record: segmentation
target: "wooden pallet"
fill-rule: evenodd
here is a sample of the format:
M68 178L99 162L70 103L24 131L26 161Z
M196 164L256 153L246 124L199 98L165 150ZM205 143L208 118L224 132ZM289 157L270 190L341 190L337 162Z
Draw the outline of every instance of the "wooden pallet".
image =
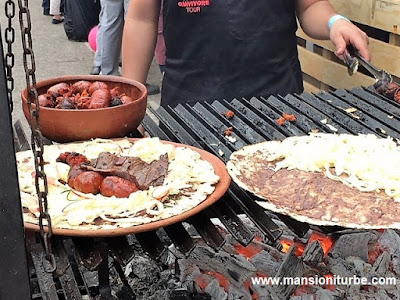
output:
M398 82L400 75L400 0L331 0L332 5L334 6L338 13L347 17L357 24L363 27L366 32L371 32L370 37L370 48L372 56L372 63L394 75L394 80ZM375 79L366 74L359 72L352 76L348 75L346 66L334 55L335 46L329 41L320 41L310 38L299 28L297 35L299 39L298 48L300 60L304 76L304 83L305 91L310 92L316 92L320 90L341 89L348 89L359 86L368 86L374 83Z

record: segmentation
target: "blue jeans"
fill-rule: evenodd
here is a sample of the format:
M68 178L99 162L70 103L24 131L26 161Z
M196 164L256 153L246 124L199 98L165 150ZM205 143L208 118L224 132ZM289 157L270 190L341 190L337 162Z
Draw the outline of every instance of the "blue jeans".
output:
M49 12L50 10L50 0L43 0L42 3L43 11L45 12Z

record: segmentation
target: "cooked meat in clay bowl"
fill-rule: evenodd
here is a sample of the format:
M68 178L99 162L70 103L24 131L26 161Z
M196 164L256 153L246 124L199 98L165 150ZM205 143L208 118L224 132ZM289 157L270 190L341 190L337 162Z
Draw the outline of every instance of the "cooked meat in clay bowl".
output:
M58 77L38 82L37 83L38 98L40 106L39 115L40 129L44 137L56 142L66 142L88 140L95 138L113 138L124 137L137 128L145 116L147 101L147 88L139 82L116 76L80 75ZM27 91L25 88L21 94L23 111L26 119L30 122L27 98Z

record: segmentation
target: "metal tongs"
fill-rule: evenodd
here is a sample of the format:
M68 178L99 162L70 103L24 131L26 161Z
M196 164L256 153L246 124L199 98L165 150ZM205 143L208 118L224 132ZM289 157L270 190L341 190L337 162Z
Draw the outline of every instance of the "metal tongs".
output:
M364 59L359 53L353 46L347 46L349 47L345 50L344 57L345 64L347 65L349 75L351 76L357 72L359 65L363 66L369 73L371 73L377 81L381 80L387 82L392 82L392 76L387 71L379 69L371 63Z

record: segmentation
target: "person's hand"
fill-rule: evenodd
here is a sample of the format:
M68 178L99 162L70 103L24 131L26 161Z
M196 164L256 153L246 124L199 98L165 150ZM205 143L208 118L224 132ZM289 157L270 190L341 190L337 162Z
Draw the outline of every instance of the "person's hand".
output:
M334 22L330 30L330 38L333 43L336 47L336 51L335 54L340 58L342 58L346 48L346 46L352 44L357 51L368 61L372 60L368 46L368 38L367 34L358 28L358 27L346 20L341 19Z

